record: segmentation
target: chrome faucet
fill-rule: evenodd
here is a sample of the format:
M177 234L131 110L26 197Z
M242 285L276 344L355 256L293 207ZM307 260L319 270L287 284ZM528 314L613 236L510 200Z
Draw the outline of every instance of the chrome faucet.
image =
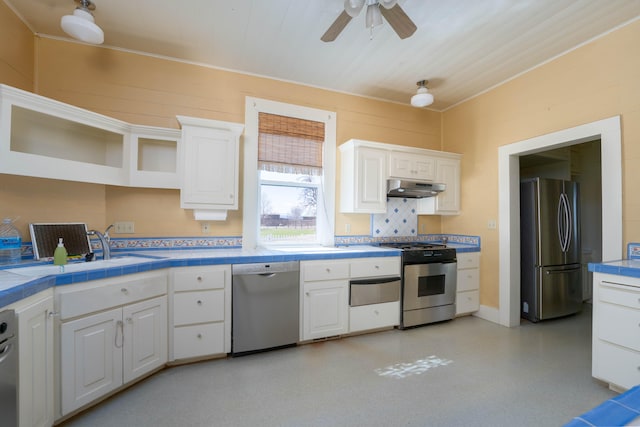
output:
M99 231L95 230L89 230L87 233L88 236L97 236L100 241L102 247L103 253L103 259L108 261L111 257L110 245L110 241L109 230L114 226L113 224L108 226L104 233L100 233Z

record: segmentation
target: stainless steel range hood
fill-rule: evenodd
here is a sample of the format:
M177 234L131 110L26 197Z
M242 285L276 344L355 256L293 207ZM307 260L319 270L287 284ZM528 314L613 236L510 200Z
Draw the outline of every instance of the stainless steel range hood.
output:
M393 179L387 179L387 197L420 198L431 197L435 196L446 189L446 185L442 183L432 183L416 181Z

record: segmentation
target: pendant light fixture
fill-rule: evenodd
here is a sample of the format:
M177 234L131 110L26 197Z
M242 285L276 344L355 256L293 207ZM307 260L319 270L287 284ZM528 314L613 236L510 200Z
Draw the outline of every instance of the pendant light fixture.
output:
M103 31L95 22L93 15L91 11L95 10L95 5L89 0L74 0L78 5L72 15L66 15L61 18L61 26L64 32L75 39L92 44L102 44L104 41L104 35Z
M415 107L425 107L432 104L434 100L434 98L432 94L428 92L426 85L428 84L428 80L421 80L416 83L418 87L416 94L412 96L411 101L411 105Z

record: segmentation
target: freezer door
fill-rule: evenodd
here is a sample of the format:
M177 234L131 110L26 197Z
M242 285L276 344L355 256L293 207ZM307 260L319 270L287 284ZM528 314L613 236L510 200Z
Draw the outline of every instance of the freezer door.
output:
M538 306L537 319L544 320L559 317L579 312L582 306L581 264L572 264L570 265L546 267L542 267L538 269L539 274L537 286L537 300Z

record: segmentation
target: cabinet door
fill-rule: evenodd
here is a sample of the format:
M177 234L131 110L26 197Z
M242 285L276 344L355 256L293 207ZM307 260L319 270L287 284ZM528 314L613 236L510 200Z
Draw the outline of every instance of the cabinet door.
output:
M389 156L389 176L397 178L418 180L433 181L436 175L436 168L435 159L431 157L414 153L391 152Z
M386 212L386 179L385 175L386 157L386 153L380 150L360 147L357 151L356 156L356 161L357 185L355 198L355 212L368 212L372 213L381 212Z
M53 310L53 298L50 296L25 308L16 310L18 317L20 343L19 348L19 426L24 427L47 427L53 425L54 417L53 399L54 395L53 376L53 322L48 316Z
M161 297L126 306L122 309L124 325L123 368L124 384L165 364L167 360L167 296Z
M437 169L437 174L436 181L442 183L446 184L446 190L434 197L418 199L417 214L428 214L451 215L459 214L460 208L460 159L438 159L436 163Z
M60 374L62 415L69 413L117 388L122 385L122 349L124 342L122 316L122 309L118 308L61 324L60 356L61 370Z
M234 135L227 131L196 126L183 126L183 141L184 157L182 166L183 180L181 192L182 208L205 209L215 206L220 209L237 209L238 205L237 185L238 181L238 147L237 139Z
M342 334L348 332L348 281L342 280L340 281L312 282L304 284L303 302L302 331L302 339L306 340L327 337Z

